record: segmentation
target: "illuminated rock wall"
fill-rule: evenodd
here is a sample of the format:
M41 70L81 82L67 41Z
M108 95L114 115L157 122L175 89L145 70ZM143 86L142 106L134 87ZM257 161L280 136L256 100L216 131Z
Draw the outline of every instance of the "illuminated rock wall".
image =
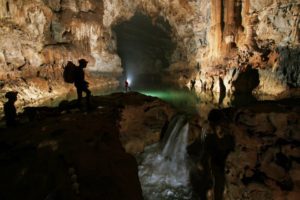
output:
M69 92L72 85L63 83L61 76L64 64L69 60L76 62L80 57L89 60L88 77L93 86L98 87L117 84L115 77L119 76L123 71L116 47L116 37L111 27L130 19L138 11L151 17L155 25L157 17L163 17L170 24L172 31L172 39L177 45L169 61L170 65L168 72L172 80L176 80L180 85L188 85L191 79L196 79L196 91L200 91L206 89L218 91L217 83L213 80L223 81L227 92L234 92L235 88L230 81L233 70L242 73L248 64L259 71L260 85L255 89L259 92L277 95L291 87L300 87L299 53L299 18L300 3L296 0L244 0L223 1L219 0L151 0L133 0L129 1L117 0L17 0L13 1L3 0L0 3L0 80L1 98L6 91L13 89L21 91L19 97L24 104L43 98L49 98L61 94ZM109 73L111 78L100 78L99 73Z
M178 45L171 60L172 66L187 67L189 62L195 60L190 56L205 43L206 27L199 22L208 22L209 3L202 1L189 2L185 0L175 1L152 1L142 0L126 1L116 0L112 1L80 0L31 0L19 0L13 1L3 0L0 5L0 21L1 25L0 34L0 56L1 98L6 91L13 90L19 91L19 100L17 104L25 105L40 99L48 99L70 91L72 85L63 83L62 76L63 65L69 60L76 62L80 58L88 59L88 80L92 86L99 87L117 83L114 78L122 73L121 61L116 52L116 39L112 30L113 26L131 18L137 10L150 16L155 24L156 17L161 16L170 22L174 33L173 37ZM110 73L112 78L105 79L98 77L99 73Z
M0 22L1 26L0 31L0 83L1 97L2 99L6 91L15 90L19 92L17 104L23 106L42 100L47 100L74 91L73 85L64 83L62 78L63 66L70 60L77 64L77 59L84 58L88 60L87 77L91 87L100 88L111 86L116 87L118 83L116 79L122 71L120 58L114 52L114 47L110 48L110 44L102 24L103 7L103 3L96 1L85 1L33 0L31 1L27 0L7 1L5 0L0 2ZM96 75L99 73L111 74L111 78L104 78Z
M243 1L237 0L231 1L211 0L211 13L210 34L207 35L210 50L206 57L197 56L202 70L195 71L191 77L197 80L196 86L199 91L214 88L215 92L219 92L219 88L213 86L219 83L210 80L217 80L220 76L228 92L235 92L235 87L232 80L232 71L235 71L234 76L239 77L250 65L254 70L258 70L260 83L255 90L258 93L264 93L274 95L278 95L293 87L299 87L299 81L300 63L298 58L300 54L299 21L300 17L299 13L300 5L299 1L290 0L290 1L270 0L266 1L260 0L251 1L249 0Z

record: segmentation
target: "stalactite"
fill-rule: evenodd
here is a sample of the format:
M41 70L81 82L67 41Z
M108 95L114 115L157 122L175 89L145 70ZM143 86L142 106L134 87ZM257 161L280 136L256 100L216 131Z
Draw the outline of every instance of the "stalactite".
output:
M210 40L211 46L211 54L216 57L220 55L222 40L222 26L223 22L222 15L223 10L222 5L222 0L212 0L211 3L211 36Z
M243 4L244 2L249 9L249 2L245 2L240 0L233 0L229 1L221 0L211 0L211 28L210 37L211 55L217 57L221 57L228 54L233 50L237 48L238 38L243 34L242 17L242 12Z
M6 5L6 10L8 14L10 11L9 2L7 0Z

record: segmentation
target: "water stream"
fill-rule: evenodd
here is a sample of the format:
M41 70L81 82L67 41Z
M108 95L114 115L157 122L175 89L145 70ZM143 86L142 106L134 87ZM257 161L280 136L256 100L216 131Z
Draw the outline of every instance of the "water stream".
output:
M189 125L184 115L176 115L171 121L161 143L159 144L155 144L146 148L143 154L139 156L140 165L139 166L139 175L145 200L188 200L192 199L192 192L189 186L189 170L187 154L186 150Z

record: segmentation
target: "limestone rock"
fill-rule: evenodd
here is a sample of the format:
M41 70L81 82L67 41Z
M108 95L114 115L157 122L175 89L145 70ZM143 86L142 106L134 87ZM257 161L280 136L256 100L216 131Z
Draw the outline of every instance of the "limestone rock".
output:
M237 109L235 114L228 112L228 116L234 116L234 125L230 126L230 132L234 135L235 141L235 149L228 156L226 160L225 174L227 186L225 190L224 197L229 199L231 198L240 199L282 199L286 198L294 199L299 191L299 181L298 175L299 167L298 160L299 156L298 139L294 136L299 135L290 129L291 127L298 126L299 115L294 113L293 108L285 107L291 104L290 102L272 103L271 102Z
M18 72L25 66L29 68L41 66L49 68L59 64L57 70L61 70L66 61L71 60L75 62L80 58L85 58L90 61L87 70L99 80L102 78L101 73L110 74L113 82L123 71L120 58L118 54L115 35L113 27L132 18L137 11L151 17L152 23L163 28L159 20L166 20L170 26L172 42L176 43L176 48L167 59L170 64L166 79L175 81L179 85L186 86L193 78L198 77L196 91L211 90L217 92L221 92L219 81L222 79L227 92L231 93L236 87L239 91L248 92L254 87L249 87L250 81L234 85L232 72L236 69L243 70L249 63L255 71L257 69L260 82L255 92L277 95L293 87L299 87L300 83L299 69L299 37L300 19L299 15L300 5L298 1L250 0L241 1L237 0L226 2L222 4L220 0L197 0L193 1L183 0L170 1L166 0L151 1L143 0L122 1L118 0L113 1L107 0L101 1L89 0L85 1L57 0L14 1L2 0L0 6L0 57L1 75L5 84L13 80L13 77L23 76ZM104 84L101 80L97 85Z
M57 12L58 11L61 9L61 0L44 0L45 4L47 5L53 10Z
M110 199L114 200L125 199L129 200L133 199L138 200L143 200L142 192L138 176L137 162L133 156L125 152L124 147L120 142L119 128L118 123L121 117L122 107L116 108L121 101L126 105L150 103L157 100L154 98L136 94L132 95L123 93L115 94L98 97L94 97L93 101L95 108L92 112L82 112L78 109L74 109L74 104L76 107L76 101L70 102L65 102L64 106L52 108L48 107L31 107L25 115L20 116L24 122L30 113L36 115L31 121L9 130L1 131L0 138L1 148L2 152L0 156L1 161L5 161L6 165L0 165L1 191L1 198L16 199L47 199L51 198L68 199L77 199L79 194L82 199ZM135 138L131 137L129 144L136 144ZM72 113L68 111L68 107L72 109ZM11 192L18 188L19 192ZM133 149L136 152L141 149ZM98 106L102 108L97 109Z
M122 113L122 119L120 122L120 139L127 152L135 154L143 151L145 146L156 143L161 140L161 130L168 119L169 121L173 113L172 109L170 107L159 101L155 101L150 103L148 103L138 106L126 106ZM136 138L133 141L132 138Z

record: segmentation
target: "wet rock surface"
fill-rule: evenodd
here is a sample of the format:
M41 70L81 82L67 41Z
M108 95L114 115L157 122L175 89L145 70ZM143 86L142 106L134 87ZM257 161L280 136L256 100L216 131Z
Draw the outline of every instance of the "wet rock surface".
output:
M143 145L160 140L159 137L149 141L147 134L155 134L161 124L170 116L172 109L164 103L155 98L146 96L136 93L117 93L100 97L93 97L92 101L94 109L89 111L80 111L77 107L75 102L64 102L59 108L31 108L22 116L23 122L29 116L30 122L23 123L16 127L8 129L1 129L0 140L0 172L0 199L104 199L143 199L137 171L137 164L133 155L126 152L135 153L143 150L143 148L133 149L127 147L131 145L137 148L135 143L137 134L143 135L138 138ZM137 115L132 118L127 115L128 107L135 107ZM135 127L142 127L145 129L133 131ZM151 124L144 124L151 121Z
M174 47L168 54L161 59L157 59L152 67L161 66L160 62L164 61L169 64L165 78L180 85L189 85L191 78L196 80L196 91L200 92L205 88L220 92L219 83L221 78L226 90L230 91L234 85L226 80L233 70L243 73L243 69L249 64L255 69L259 70L260 82L256 90L261 93L277 95L291 88L299 87L299 25L299 1L255 0L224 2L220 0L178 0L174 1L164 0L153 1L143 0L123 1L119 0L113 1L106 0L102 1L89 0L81 1L18 0L14 1L3 0L0 4L0 89L1 94L11 90L19 89L23 91L19 96L25 104L30 103L45 97L50 98L54 96L67 93L71 88L63 84L61 73L68 60L77 63L77 59L84 58L89 61L87 69L91 76L96 86L118 85L117 77L125 70L121 64L126 63L126 59L121 60L118 54L117 39L113 27L128 21L139 12L147 16L151 19L152 24L168 31ZM163 68L158 67L158 75L164 72ZM155 48L154 53L162 50ZM141 30L141 34L145 34L145 30ZM163 25L167 23L169 27Z
M128 93L117 93L100 97L93 97L94 110L89 111L79 110L75 102L62 102L58 108L41 107L37 108L27 108L21 119L29 121L14 128L1 130L0 140L1 146L0 153L1 171L0 176L1 198L6 199L22 198L27 199L44 199L49 198L60 199L92 199L96 198L121 199L142 199L142 194L137 172L137 164L133 155L144 151L145 146L158 142L162 136L163 128L175 112L170 106L156 98L146 96L133 92ZM213 117L209 114L208 119L211 123L209 127L195 116L190 119L189 143L188 152L193 162L190 174L190 179L194 192L193 198L210 199L296 199L299 194L299 150L299 136L300 104L299 99L287 99L279 101L261 101L250 105L218 110Z
M293 199L292 195L299 192L299 183L293 177L293 173L300 170L297 166L299 162L299 156L292 153L296 151L300 148L299 137L300 117L298 112L299 108L299 99L295 100L283 101L277 103L267 102L239 110L235 118L236 124L232 133L235 135L236 147L234 152L230 154L227 160L227 175L233 183L229 185L228 191L230 191L231 186L238 183L242 183L244 187L233 189L247 196L247 199L255 199L259 197L254 193L260 193L263 195L258 199L275 199L279 196L287 196L287 199ZM264 185L260 189L253 187L253 184Z
M196 193L201 194L203 199L222 199L242 199L296 199L300 192L298 176L299 169L299 150L300 146L299 139L300 118L299 111L300 99L287 99L278 101L262 101L254 104L236 108L230 108L218 110L217 123L213 124L213 129L206 128L202 132L202 139L199 139L189 146L189 152L196 164L191 172L191 180ZM200 184L204 182L208 184Z

